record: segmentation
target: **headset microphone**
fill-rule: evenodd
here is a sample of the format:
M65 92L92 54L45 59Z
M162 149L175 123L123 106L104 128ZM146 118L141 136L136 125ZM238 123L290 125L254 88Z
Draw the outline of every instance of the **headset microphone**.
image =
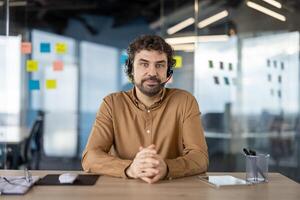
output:
M162 86L164 86L171 78L173 74L173 70L170 70L169 75L166 81L165 81L159 84Z

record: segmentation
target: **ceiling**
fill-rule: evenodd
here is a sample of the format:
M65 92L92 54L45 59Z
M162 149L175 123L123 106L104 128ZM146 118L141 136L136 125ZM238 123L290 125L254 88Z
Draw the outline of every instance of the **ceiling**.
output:
M28 1L20 0L10 0L12 20L16 23L24 23L29 27L45 27L49 26L53 28L58 32L61 32L66 26L71 18L83 23L93 33L93 29L82 15L88 14L86 15L108 16L113 18L113 27L118 27L126 25L141 17L146 23L148 23L157 20L160 16L162 0L26 0ZM186 4L192 4L195 0L163 0L165 6L164 9L164 13L168 13L177 9ZM17 2L26 2L26 6L21 4Z
M187 6L194 6L194 0L26 0L28 1L20 0L10 0L11 8L11 18L15 23L19 23L28 27L34 28L35 27L51 27L56 32L61 33L67 26L70 19L78 20L93 34L97 34L96 29L82 16L87 15L108 16L113 18L113 27L118 27L127 25L137 19L143 19L145 22L150 24L158 20L163 12L164 16L170 15L173 12ZM221 1L223 6L234 8L236 8L245 0L199 0L201 3L204 2L210 5L218 4L219 6ZM287 10L294 12L300 11L300 0L281 0ZM3 8L0 10L4 11L3 0L1 2ZM163 10L161 5L163 1Z

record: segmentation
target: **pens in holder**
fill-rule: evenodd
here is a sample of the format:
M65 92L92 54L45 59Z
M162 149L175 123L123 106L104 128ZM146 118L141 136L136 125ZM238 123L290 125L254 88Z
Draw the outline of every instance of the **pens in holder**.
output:
M265 169L267 168L266 164L267 165L265 160L262 159L264 159L268 158L268 155L261 155L263 154L258 155L257 156L256 151L249 149L243 148L243 152L245 153L247 162L246 164L247 168L247 177L251 177L246 179L248 179L252 182L256 182L255 183L263 181L267 182L267 178L264 172L261 168L261 164L264 170ZM259 173L262 178L262 180L261 180L258 175ZM261 162L263 161L263 166Z

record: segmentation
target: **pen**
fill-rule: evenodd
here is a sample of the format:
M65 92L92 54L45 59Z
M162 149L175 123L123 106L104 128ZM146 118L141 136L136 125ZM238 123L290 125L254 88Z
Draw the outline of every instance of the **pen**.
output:
M243 148L244 153L247 155L251 155L247 149L245 148Z
M256 151L249 149L250 156L251 155L256 156Z
M31 174L27 168L25 168L24 171L25 180L29 183L32 181L32 177Z

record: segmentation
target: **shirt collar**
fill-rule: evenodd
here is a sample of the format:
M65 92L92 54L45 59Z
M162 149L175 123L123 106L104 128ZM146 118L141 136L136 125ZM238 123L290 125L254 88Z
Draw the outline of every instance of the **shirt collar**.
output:
M140 107L138 108L142 108L146 109L147 107L140 101L139 100L136 95L136 90L135 86L129 91L130 93L130 95L132 99L136 106ZM154 103L150 108L151 109L156 107L161 104L166 95L166 88L163 88L161 92L160 90L161 95L159 100Z

